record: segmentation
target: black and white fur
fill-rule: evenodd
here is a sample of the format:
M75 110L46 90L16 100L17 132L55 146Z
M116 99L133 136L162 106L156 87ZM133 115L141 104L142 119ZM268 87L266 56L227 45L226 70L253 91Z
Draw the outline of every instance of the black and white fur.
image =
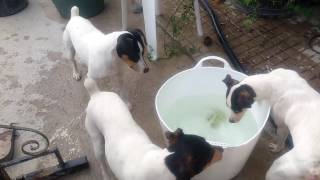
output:
M277 126L277 132L278 138L276 143L271 143L270 147L273 152L278 152L284 148L286 139L290 132L292 136L294 148L273 162L266 176L266 180L320 180L320 97L319 93L310 87L308 83L295 72L291 70L281 69L276 69L269 73L257 75L249 76L239 83L233 79L228 74L224 81L228 88L227 93L227 104L232 110L232 114L230 118L230 122L239 122L245 112L254 102L264 100L268 101L272 108L272 116Z
M67 51L68 57L73 65L73 79L80 80L81 76L75 58L76 52L79 58L77 62L87 66L88 70L87 77L95 79L110 77L114 75L119 76L120 90L124 92L122 74L123 74L121 66L125 64L132 69L141 73L146 73L149 69L144 59L145 45L145 37L142 31L138 29L127 31L118 31L107 34L104 34L93 26L90 21L79 16L79 8L75 6L71 8L71 18L67 24L63 36L63 41Z
M221 159L223 149L220 147L213 147L206 142L204 138L194 135L184 134L180 128L174 132L166 132L169 146L163 149L152 143L147 135L136 123L126 105L118 95L112 92L100 92L94 80L90 79L86 79L84 84L90 95L90 100L86 109L87 113L85 123L86 129L91 138L96 158L100 165L104 179L108 179L107 166L107 162L118 180L187 180L199 173L209 165Z

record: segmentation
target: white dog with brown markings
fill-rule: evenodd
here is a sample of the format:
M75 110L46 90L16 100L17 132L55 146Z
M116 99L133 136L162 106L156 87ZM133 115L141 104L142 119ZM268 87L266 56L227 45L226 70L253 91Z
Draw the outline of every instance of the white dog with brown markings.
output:
M67 24L63 36L63 41L67 51L68 57L72 63L73 67L73 77L76 81L81 79L81 75L78 69L77 62L75 58L75 54L79 56L78 63L86 65L88 69L87 77L97 80L101 78L110 77L114 75L119 76L118 78L120 86L121 95L127 99L127 93L124 87L123 73L122 65L126 65L130 68L140 73L145 73L149 71L149 69L144 59L144 55L146 43L145 37L142 31L138 29L135 29L127 31L118 31L107 34L104 34L93 26L90 21L79 16L79 8L75 6L71 8L71 18Z
M276 69L269 73L265 74L253 75L246 78L239 83L229 75L223 80L227 86L227 105L232 109L232 114L230 118L230 122L235 123L240 121L246 110L256 101L266 100L272 106L272 116L277 126L277 142L270 144L271 151L278 152L285 147L285 141L290 132L292 136L294 148L289 151L274 161L267 173L266 180L320 180L320 97L319 93L309 86L309 84L294 71L283 69Z
M221 147L214 147L207 143L205 139L199 136L184 134L182 130L178 129L174 132L167 132L166 134L169 144L168 148L162 148L152 143L147 135L136 123L126 105L118 95L112 92L100 92L94 80L87 78L84 84L90 95L90 100L86 109L87 113L85 123L86 129L91 138L96 158L100 165L104 179L108 179L107 162L112 171L119 180L187 180L199 173L211 164L221 159L223 150Z

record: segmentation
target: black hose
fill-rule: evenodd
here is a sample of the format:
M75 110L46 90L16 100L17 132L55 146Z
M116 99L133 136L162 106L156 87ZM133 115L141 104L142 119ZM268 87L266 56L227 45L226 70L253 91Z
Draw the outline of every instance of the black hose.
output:
M245 69L239 61L235 54L231 48L220 26L220 23L218 18L214 11L207 0L201 0L199 1L205 10L208 14L214 30L224 50L235 69L241 72L245 73L246 70Z

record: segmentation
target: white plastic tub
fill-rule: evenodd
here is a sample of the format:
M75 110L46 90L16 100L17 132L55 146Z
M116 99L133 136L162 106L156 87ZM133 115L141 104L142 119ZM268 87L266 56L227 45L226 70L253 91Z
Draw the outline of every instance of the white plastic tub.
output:
M163 132L168 130L173 131L168 125L165 118L163 119L163 113L161 107L169 105L173 103L178 99L182 97L205 94L203 95L215 93L215 94L221 96L226 96L226 86L222 81L229 73L234 79L241 80L247 76L245 74L232 70L227 62L222 58L214 56L209 56L200 60L198 64L194 68L178 73L165 82L159 90L156 96L155 104L157 113ZM195 180L229 180L238 174L244 166L257 142L263 128L264 128L270 112L270 107L265 103L256 103L251 107L251 112L257 124L258 129L254 135L246 141L236 146L230 146L223 144L223 142L218 143L208 141L213 145L218 145L223 146L224 150L223 159L217 163L212 165L200 174L193 178ZM203 62L210 60L223 62L224 66L223 68L217 67L203 67ZM192 109L190 109L190 113L192 113Z

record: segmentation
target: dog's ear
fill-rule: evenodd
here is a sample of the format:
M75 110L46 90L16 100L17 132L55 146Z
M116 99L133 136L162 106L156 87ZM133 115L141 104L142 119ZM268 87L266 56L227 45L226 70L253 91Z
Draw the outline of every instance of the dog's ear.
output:
M228 88L230 88L235 85L239 83L240 82L236 80L231 77L231 75L227 74L225 78L224 77L223 81L227 87Z
M236 103L233 104L242 108L240 109L247 108L251 108L251 106L254 102L254 98L256 97L256 94L252 87L249 86L249 85L243 84L245 85L242 85L235 91L234 96L236 99Z
M145 54L145 50L147 46L147 43L146 38L142 30L138 29L129 29L128 32L130 32L141 45L142 47L142 52L143 56Z
M227 87L226 97L228 96L230 91L231 87L239 83L240 82L236 80L231 77L231 75L227 74L225 78L222 80L225 84Z
M118 57L122 58L123 55L127 55L130 60L136 63L137 62L138 62L140 58L139 53L139 47L136 42L137 42L132 34L126 33L122 34L118 37L116 48L116 51L118 55Z
M171 152L175 151L176 147L175 149L177 143L179 140L184 134L182 129L178 128L175 132L168 132L170 131L165 132L165 135L167 139L169 144L168 149Z
M134 35L139 42L144 46L147 44L146 38L142 30L141 30L137 28L129 28L128 31L129 32Z

